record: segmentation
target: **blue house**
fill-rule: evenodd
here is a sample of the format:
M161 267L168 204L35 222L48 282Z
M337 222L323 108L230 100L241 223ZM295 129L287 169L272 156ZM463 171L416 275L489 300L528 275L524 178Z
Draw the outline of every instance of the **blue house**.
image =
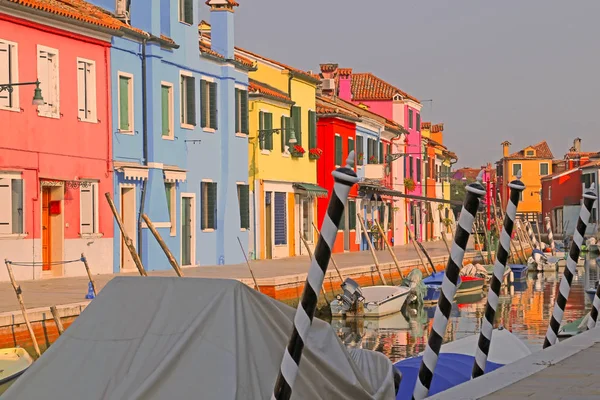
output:
M166 257L140 216L146 213L181 266L190 266L240 263L244 259L238 243L238 236L246 249L248 244L248 211L247 73L252 67L252 63L234 58L234 8L238 5L232 0L210 0L206 2L211 11L212 47L199 46L198 18L200 2L192 0L91 0L139 30L139 36L114 37L111 50L111 59L114 172L114 189L113 198L126 230L135 243L145 268L150 271L171 269ZM115 225L114 272L134 270L135 266L122 241L119 227Z

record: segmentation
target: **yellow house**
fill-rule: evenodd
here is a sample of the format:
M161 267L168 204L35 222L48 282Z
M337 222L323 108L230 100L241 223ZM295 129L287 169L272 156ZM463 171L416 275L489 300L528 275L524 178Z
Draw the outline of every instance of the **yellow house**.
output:
M505 205L509 194L508 183L516 178L518 172L521 171L522 176L521 181L525 184L526 188L522 193L521 199L518 206L517 212L521 214L532 213L541 213L542 209L541 192L541 178L552 173L552 164L553 156L547 142L543 141L537 144L529 146L515 153L510 154L510 142L506 141L502 143L503 151L503 157L499 162L499 169L501 180L501 194L504 206Z
M317 185L317 166L316 155L309 156L309 150L316 147L316 90L319 79L307 72L302 71L243 49L237 48L235 54L253 61L257 70L249 72L249 177L252 200L251 208L253 223L251 229L251 249L256 259L266 259L288 257L307 253L302 237L312 249L318 238L312 225L316 222L316 196L327 197L327 191Z

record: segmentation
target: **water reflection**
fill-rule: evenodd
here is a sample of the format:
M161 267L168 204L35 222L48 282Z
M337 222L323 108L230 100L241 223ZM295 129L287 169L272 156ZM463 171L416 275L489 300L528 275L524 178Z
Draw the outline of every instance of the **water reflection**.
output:
M394 362L417 354L423 351L432 326L435 306L417 309L409 308L403 313L399 313L378 319L333 319L332 326L342 341L349 347L358 347L382 352ZM502 325L517 335L534 351L541 349L558 290L559 282L563 272L562 267L558 272L530 273L527 280L502 288L496 318L496 326ZM480 327L486 304L487 287L482 294L459 297L453 306L444 342L456 340L479 332ZM578 267L572 282L572 286L563 321L568 322L578 319L586 314L591 303L586 297L584 289L597 280L598 270L595 260L590 260L585 267ZM593 269L593 274L588 273Z

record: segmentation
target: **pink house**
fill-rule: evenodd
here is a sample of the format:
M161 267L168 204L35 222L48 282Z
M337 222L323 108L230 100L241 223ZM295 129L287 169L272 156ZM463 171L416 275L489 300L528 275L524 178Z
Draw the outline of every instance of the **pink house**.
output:
M73 275L85 275L85 267L78 261L84 252L93 273L112 273L113 217L103 194L113 191L111 127L109 80L109 47L112 34L117 34L123 24L83 1L71 1L66 14L63 5L53 1L19 2L12 0L0 5L0 84L4 90L0 92L0 125L4 131L0 139L0 256L21 265L14 268L17 280ZM12 85L40 81L42 101L38 91L33 102L35 85ZM7 269L0 269L0 280L7 280Z

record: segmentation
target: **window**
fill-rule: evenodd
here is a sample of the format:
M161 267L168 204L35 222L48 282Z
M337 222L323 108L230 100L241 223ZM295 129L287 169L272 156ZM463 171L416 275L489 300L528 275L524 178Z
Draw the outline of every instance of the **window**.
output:
M392 203L388 203L388 229L391 229L392 227L394 215L393 214L393 208Z
M348 150L347 148L348 154L348 155L353 151L355 150L354 139L352 138L348 138L347 140L347 144Z
M522 168L521 164L517 163L516 163L512 165L512 175L515 176L520 172Z
M356 153L357 151L356 158L356 164L357 166L362 165L364 165L364 138L361 136L357 135L356 138Z
M305 240L310 243L313 242L313 228L312 226L314 209L313 206L313 200L309 197L304 197L302 200L302 219L303 235Z
M379 164L383 164L383 158L384 146L382 141L380 141L379 144L378 158Z
M523 201L524 190L520 192L519 195L519 201Z
M98 182L83 182L80 188L80 234L85 235L95 234L98 233Z
M348 200L348 208L347 206L348 212L349 222L348 224L349 230L356 230L356 218L357 220L356 204L355 200Z
M376 158L375 155L376 146L376 142L374 139L368 138L367 141L367 164L371 164L375 163Z
M413 110L411 109L409 109L408 118L408 122L409 128L413 128Z
M291 115L294 132L297 141L297 145L302 146L302 123L301 119L302 111L301 107L295 106L293 106L292 109L292 115Z
M334 152L335 156L335 165L337 166L341 166L342 164L343 153L342 144L342 139L340 135L335 135L335 144L334 142L335 150Z
M205 80L201 80L200 84L201 90L201 124L202 128L206 128L214 130L218 130L218 126L217 119L218 121L217 100L217 83Z
M250 229L249 199L249 185L245 184L237 184L237 190L239 207L240 215L240 229Z
M532 150L527 150L526 152L526 156L534 156L534 151Z
M174 139L173 102L173 85L169 83L163 82L161 85L161 107L162 135L162 139Z
M119 132L128 132L133 133L134 128L133 123L133 74L118 73L119 86L118 87L118 97L119 101L118 106L119 109L118 114Z
M18 82L18 48L16 43L0 40L0 83L14 83ZM0 92L0 109L5 109L19 111L19 86L14 86L12 92L6 91Z
M317 143L317 132L316 119L316 115L315 111L309 110L308 114L309 120L309 149L316 148L317 148L318 144Z
M274 238L275 245L287 245L287 227L286 204L286 193L280 192L275 192L274 195Z
M289 143L291 132L291 118L286 116L281 116L281 130L280 134L281 142L281 151L283 154L286 150L286 148L291 144Z
M193 23L193 0L179 0L179 21L188 24L192 25Z
M176 236L176 229L177 225L176 220L176 187L175 183L171 182L165 182L165 189L170 225L171 223L170 234L172 236Z
M182 126L191 130L196 125L195 82L195 78L190 75L184 75L180 75L181 93L180 105L181 121Z
M217 182L201 182L201 189L202 202L201 229L203 230L217 230Z
M78 117L80 121L93 122L97 122L97 109L96 86L96 75L95 62L78 58L77 61L77 76L78 98ZM43 91L41 96L45 97Z
M23 190L23 181L19 175L0 175L0 201L3 205L0 209L0 235L13 234L24 234L24 218L23 201L24 197Z
M248 124L248 91L236 88L235 91L236 100L235 103L236 108L235 111L236 115L235 126L235 133L242 133L247 135L249 133Z
M417 113L416 118L416 129L417 131L421 131L421 118L420 113Z
M38 50L37 71L43 98L45 102L44 105L38 106L38 112L40 116L56 118L60 118L59 97L59 65L58 50L44 47L38 45Z
M415 158L416 170L416 183L420 183L421 181L421 160L417 158L416 160Z
M409 166L409 178L414 179L414 172L413 157L411 156L410 155L408 160Z
M540 175L543 176L548 175L549 173L549 164L547 163L540 163Z
M263 137L261 139L259 142L259 146L261 150L267 150L271 151L273 148L273 132L272 117L272 113L260 111L259 114L259 135Z

